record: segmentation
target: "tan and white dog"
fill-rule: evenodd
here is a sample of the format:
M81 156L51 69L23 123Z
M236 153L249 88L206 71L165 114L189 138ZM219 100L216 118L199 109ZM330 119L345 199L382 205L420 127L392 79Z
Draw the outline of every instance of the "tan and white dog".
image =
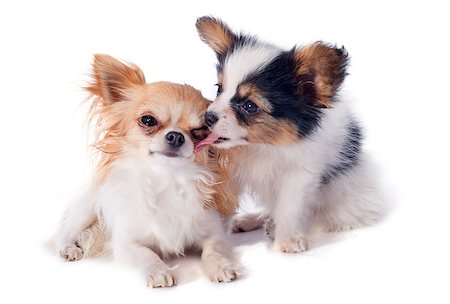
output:
M57 245L61 256L68 261L95 254L102 249L106 242L110 242L114 256L138 267L146 275L149 287L165 287L174 285L176 281L173 270L162 260L171 255L182 255L187 248L196 247L202 250L202 258L205 272L213 282L226 282L235 279L237 275L237 266L231 259L232 250L226 239L220 212L229 213L234 211L233 198L224 198L228 191L223 189L220 169L216 168L214 162L208 163L208 154L206 150L194 154L195 144L207 136L204 117L209 102L196 90L190 86L163 82L147 84L141 70L136 65L126 64L106 55L96 55L93 64L92 81L86 89L92 96L90 118L97 135L94 145L98 152L98 163L92 182L69 209L57 238ZM222 205L214 204L219 201L228 203Z

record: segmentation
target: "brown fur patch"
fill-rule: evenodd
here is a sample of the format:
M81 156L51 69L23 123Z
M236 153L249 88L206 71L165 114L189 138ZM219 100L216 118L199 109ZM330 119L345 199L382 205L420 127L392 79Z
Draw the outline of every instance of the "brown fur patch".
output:
M235 168L237 164L236 160L239 156L246 152L247 146L239 146L228 149L218 149L211 146L209 148L209 159L211 163L217 171L214 171L217 176L221 177L222 183L218 184L217 193L214 198L216 203L219 208L224 208L222 213L230 215L236 212L236 211L239 206L237 198L244 192L245 185L234 180L233 174L239 168Z
M140 68L135 65L123 63L109 55L101 54L96 54L94 57L94 61L92 67L92 81L85 89L93 95L99 96L106 102L112 103L125 99L126 91L134 86L139 86L145 84L145 78L143 73Z
M247 127L248 137L248 141L254 143L262 143L276 145L281 145L293 143L298 141L298 132L297 127L293 124L285 120L275 118L264 112L260 112L256 118L252 119L251 125Z
M345 78L346 72L346 68L348 61L348 54L344 48L337 48L320 42L316 42L306 47L297 50L295 56L297 67L297 72L300 92L304 94L314 94L315 101L315 105L329 107L332 101L332 98L339 88Z
M211 147L208 149L204 149L196 154L196 158L197 162L206 166L212 174L214 183L212 187L212 201L204 205L208 208L212 208L217 210L224 215L231 215L235 214L238 207L238 202L236 197L230 187L231 178L229 168L229 163L223 161L224 154L220 153L220 150ZM209 187L203 183L198 186L204 189Z
M231 31L227 25L220 20L210 17L206 16L198 19L196 23L196 26L201 39L217 53L217 54L224 55L231 49L235 42L235 35Z
M247 138L249 142L256 143L264 143L276 145L281 145L295 142L298 138L298 131L295 125L285 120L275 118L269 114L272 110L272 106L269 101L264 98L258 88L251 84L245 83L238 86L238 92L241 98L249 100L253 102L260 108L259 112L253 115L248 115L247 118L250 123L249 125L242 124L247 128L248 135Z

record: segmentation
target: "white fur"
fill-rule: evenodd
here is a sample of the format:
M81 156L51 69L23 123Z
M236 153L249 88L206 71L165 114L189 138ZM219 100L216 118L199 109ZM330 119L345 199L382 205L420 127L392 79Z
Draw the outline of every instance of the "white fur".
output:
M227 78L223 88L223 92L222 95L225 100L229 100L234 94L238 85L250 74L262 69L276 57L281 51L281 50L274 46L267 44L256 42L252 42L236 50L227 57L224 66L224 74Z
M266 216L273 219L275 244L280 250L287 252L300 252L306 250L308 246L308 236L312 224L319 222L329 230L340 230L354 228L371 224L381 217L382 209L381 200L377 185L377 174L373 171L369 158L362 152L358 164L333 179L327 184L321 184L321 178L324 171L330 165L337 163L339 158L340 144L345 140L351 116L344 101L337 101L332 108L325 109L321 124L311 136L294 144L279 146L260 144L250 144L236 159L237 163L234 182L240 185L246 185L258 203L262 204L265 210ZM246 225L238 221L234 224L241 227ZM253 222L250 226L255 227L258 223ZM263 217L259 217L259 224L261 224Z
M230 281L236 277L236 267L230 259L231 250L226 241L221 217L216 210L205 210L201 199L206 195L199 192L197 185L200 179L208 182L209 177L205 170L188 158L170 158L157 154L150 156L128 156L116 161L105 183L99 189L89 188L71 207L58 238L58 245L62 256L69 260L79 259L82 253L77 242L78 236L98 218L111 234L111 247L116 258L135 265L143 270L150 287L165 287L175 284L174 272L160 259L171 255L182 255L187 247L198 247L204 250L203 261L206 272L212 281Z

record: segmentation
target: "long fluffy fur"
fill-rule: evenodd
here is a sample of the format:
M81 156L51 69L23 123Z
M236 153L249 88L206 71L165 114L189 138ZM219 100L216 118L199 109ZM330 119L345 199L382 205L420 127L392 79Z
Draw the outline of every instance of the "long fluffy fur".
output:
M255 37L235 33L221 20L210 17L198 18L197 26L201 39L215 51L218 59L218 97L209 107L210 127L218 140L215 148L219 149L220 163L232 177L231 186L236 196L248 190L265 210L265 216L247 217L242 221L234 221L235 231L252 229L262 225L265 219L270 219L270 230L279 249L286 252L297 252L307 250L311 225L318 223L333 231L355 228L372 224L383 216L383 201L378 186L377 175L371 160L362 149L362 131L346 101L338 93L347 73L348 54L345 49L321 42L302 47L296 47L287 51L262 41ZM252 113L245 109L251 107Z
M63 258L69 261L99 255L111 247L114 256L140 267L147 277L148 285L152 287L167 287L176 283L171 269L160 259L173 255L182 255L187 247L198 247L204 251L203 259L205 271L211 280L219 282L230 281L237 276L237 268L231 259L231 249L226 241L220 212L227 214L234 213L235 199L227 189L226 177L206 151L193 154L195 138L193 131L204 125L203 117L208 103L197 90L189 86L161 82L147 85L143 74L137 66L123 63L107 55L96 55L93 62L92 80L86 88L91 94L88 120L94 132L94 144L97 162L91 184L80 193L80 197L70 206L58 237L58 247ZM181 145L173 146L167 137L171 132L183 137ZM146 126L140 120L150 114L157 123Z

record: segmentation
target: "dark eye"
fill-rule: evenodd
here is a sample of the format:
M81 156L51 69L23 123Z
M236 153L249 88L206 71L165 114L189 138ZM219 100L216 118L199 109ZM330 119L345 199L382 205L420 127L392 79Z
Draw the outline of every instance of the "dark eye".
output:
M223 88L221 84L216 84L217 88L217 96L218 96L223 92Z
M244 111L249 114L256 114L259 110L258 106L253 102L249 100L247 100L241 106Z
M158 122L157 121L153 116L149 115L145 115L140 118L140 124L145 127L151 127L157 125Z
M196 140L201 140L205 139L208 135L209 132L207 127L206 126L201 128L191 130L192 137Z

